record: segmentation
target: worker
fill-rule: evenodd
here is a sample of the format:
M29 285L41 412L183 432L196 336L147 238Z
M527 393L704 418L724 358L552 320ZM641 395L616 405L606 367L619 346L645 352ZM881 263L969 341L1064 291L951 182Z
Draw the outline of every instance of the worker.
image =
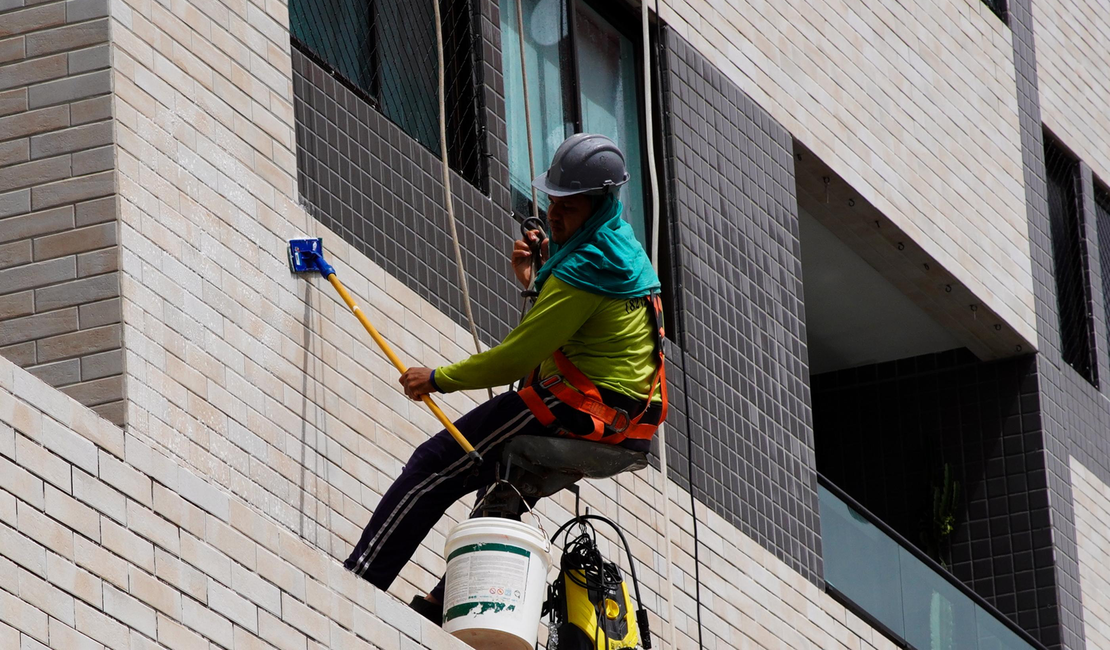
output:
M533 307L499 345L451 365L434 368L410 367L399 379L407 396L415 401L430 393L503 386L531 373L533 381L519 391L501 393L465 414L454 424L482 455L496 457L508 439L522 435L561 435L579 437L646 451L655 430L666 415L658 277L623 214L618 191L629 178L623 154L613 141L600 134L576 134L563 142L554 155L550 168L534 180L533 186L551 199L546 216L551 239L543 239L540 230L527 233L545 260L534 281L539 294ZM433 526L457 499L495 483L495 462L474 465L445 429L418 447L381 500L344 567L383 589L387 589ZM532 281L532 249L524 239L516 241L510 259L517 278L526 288ZM411 606L437 624L442 622L443 580L428 596L414 598Z

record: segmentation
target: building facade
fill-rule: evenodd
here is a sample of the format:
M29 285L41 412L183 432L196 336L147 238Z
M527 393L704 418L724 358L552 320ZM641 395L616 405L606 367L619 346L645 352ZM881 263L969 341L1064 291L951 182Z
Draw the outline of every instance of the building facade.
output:
M666 306L671 413L649 469L581 486L581 502L628 530L658 648L1110 648L1110 120L1110 7L1100 0L930 0L926 3L662 0L640 4L591 0L441 0L445 111L440 116L435 4L389 0L0 0L0 540L0 648L462 648L401 604L441 575L445 534L469 509L456 503L386 594L341 569L372 510L415 446L439 426L396 388L396 373L324 280L289 272L287 239L319 236L339 276L407 363L436 367L475 351L458 273L467 275L474 327L483 347L496 344L519 320L521 300L506 259L522 219L546 207L527 185L569 133L604 131L627 151L633 180L621 195L637 238L657 255ZM564 492L538 508L548 530L572 516L576 498ZM460 415L485 397L471 392L441 396L448 414ZM454 258L447 196L453 203L464 268ZM444 189L439 122L443 122L451 188Z

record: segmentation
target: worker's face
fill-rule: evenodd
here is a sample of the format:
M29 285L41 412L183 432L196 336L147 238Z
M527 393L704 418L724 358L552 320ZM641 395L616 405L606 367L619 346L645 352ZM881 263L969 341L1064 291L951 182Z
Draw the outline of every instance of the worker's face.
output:
M564 244L580 228L591 215L593 211L593 205L591 200L588 196L580 194L563 197L550 197L550 203L547 213L547 218L552 240L558 244Z

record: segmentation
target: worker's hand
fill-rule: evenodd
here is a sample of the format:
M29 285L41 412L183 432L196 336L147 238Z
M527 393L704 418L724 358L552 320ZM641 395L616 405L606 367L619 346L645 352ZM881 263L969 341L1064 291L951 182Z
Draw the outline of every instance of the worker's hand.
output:
M414 400L419 400L425 395L437 391L431 380L432 373L432 369L423 367L411 367L399 377L399 382L402 386L407 397Z
M532 261L533 255L528 243L523 239L515 240L511 259L514 272L522 286L528 287L532 280ZM540 241L540 265L547 260L549 241L540 230L530 230L527 235L532 242Z

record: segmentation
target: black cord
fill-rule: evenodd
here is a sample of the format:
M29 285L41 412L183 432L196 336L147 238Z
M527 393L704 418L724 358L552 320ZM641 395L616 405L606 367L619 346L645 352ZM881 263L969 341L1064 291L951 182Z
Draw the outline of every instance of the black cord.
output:
M685 411L689 491L691 500L691 511L693 523L696 619L698 632L698 647L703 647L700 593L700 570L698 528L696 513L696 499L694 491L694 471L692 433L693 426L688 375L684 368L682 375ZM656 21L656 90L659 109L663 113L662 128L667 129L669 124L663 86L667 78L664 74L663 63L663 29L659 9L659 0L655 0ZM676 321L678 335L683 339L683 350L690 349L688 329L686 323L682 287L678 284L681 274L672 269L672 299L675 304L674 314ZM669 160L674 155L670 147L672 133L666 133L663 139L665 151L663 157L664 175L667 180L673 176L673 170L669 170ZM670 232L671 259L676 261L681 258L676 254L681 249L680 229L674 228ZM671 194L668 198L668 208L672 215L678 215L676 198Z
M623 546L629 563L629 574L632 581L638 608L634 614L639 629L642 646L647 650L652 647L647 610L643 605L634 559L624 533L612 520L599 515L585 514L576 517L563 524L551 538L552 544L573 525L578 524L582 526L583 532L571 542L564 545L564 565L568 557L575 562L581 560L593 564L592 572L588 578L585 570L573 566L573 570L582 570L584 578L580 580L568 572L564 573L576 584L586 589L605 590L600 593L619 590L622 580L616 565L612 565L612 571L607 575L604 561L596 544L596 531L589 521L597 521L606 523L615 531ZM600 619L595 629L594 647L597 647L596 631L600 626ZM595 603L595 616L599 616L598 607Z

